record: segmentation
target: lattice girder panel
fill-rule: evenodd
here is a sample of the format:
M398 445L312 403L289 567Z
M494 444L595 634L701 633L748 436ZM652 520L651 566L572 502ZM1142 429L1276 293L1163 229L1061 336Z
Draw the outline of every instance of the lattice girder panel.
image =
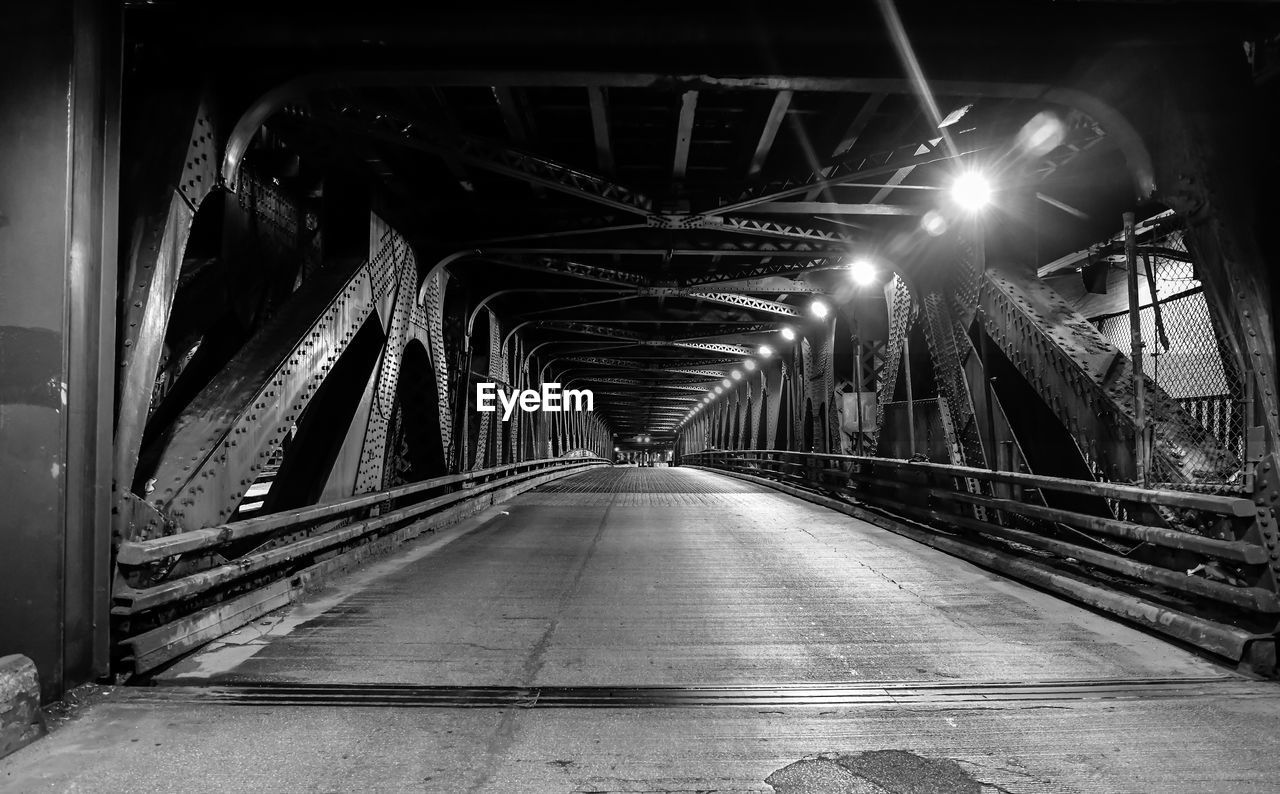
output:
M377 369L377 380L367 422L357 470L354 493L359 494L381 490L385 485L386 459L388 434L395 409L404 349L413 336L414 326L416 263L407 243L397 232L376 221L374 236L379 242L371 260L372 271L380 275L375 287L376 301L386 319L387 335Z
M444 328L444 296L449 276L445 268L439 268L432 273L421 288L422 300L415 308L415 323L425 323L428 343L427 347L434 372L438 398L441 438L445 451L451 450L453 443L453 422L455 407L450 387L450 362L446 350Z
M387 277L368 261L350 270L321 272L285 305L272 321L259 331L181 414L161 454L145 499L184 530L219 524L232 516L248 485L253 482L361 326L373 314L378 296L376 285L386 283Z
M1094 469L1106 479L1119 480L1135 478L1132 450L1135 434L1132 362L1047 285L999 271L987 271L980 293L981 319L988 334L1065 425ZM1240 462L1174 400L1147 377L1146 382L1146 406L1148 421L1154 425L1152 459L1153 477L1168 482L1222 481L1237 470Z
M968 338L958 339L954 331L959 319L953 316L945 296L939 293L928 293L923 301L924 330L936 381L940 387L950 423L944 423L944 428L948 429L948 446L953 464L985 467L987 462L977 424L970 388L963 364L972 351Z
M159 187L139 211L149 222L136 224L127 257L120 262L125 275L122 283L118 348L117 414L115 431L113 482L118 503L113 528L121 537L134 531L125 524L127 495L134 479L144 432L165 350L165 339L188 240L196 213L217 183L218 148L214 119L208 104L191 96L189 106L182 109L169 105L171 124L160 138L174 144L151 164Z
M877 407L875 427L868 440L868 448L876 451L883 430L886 417L886 405L893 400L905 341L915 320L915 308L910 289L902 278L895 275L892 281L886 288L886 292L892 291L889 297L889 336L884 348L884 363L881 369L881 376L876 385L877 397Z
M722 292L688 292L688 297L728 305L764 311L788 317L800 317L800 312L796 308L787 304L758 298L746 294Z

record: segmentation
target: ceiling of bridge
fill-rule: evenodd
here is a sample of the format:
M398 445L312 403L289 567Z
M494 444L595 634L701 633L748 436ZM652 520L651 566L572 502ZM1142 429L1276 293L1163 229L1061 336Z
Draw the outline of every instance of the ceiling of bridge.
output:
M542 15L418 19L401 30L387 17L342 28L331 20L300 21L292 35L274 23L228 31L224 21L206 19L209 41L264 62L283 77L289 54L310 59L302 71L323 70L326 47L339 67L377 69L320 80L268 121L250 157L304 193L324 190L323 175L341 167L375 186L381 211L413 240L422 260L468 249L479 253L450 268L473 302L485 297L508 325L521 324L528 349L540 344L551 374L594 388L601 409L620 433L666 433L709 388L776 340L784 328L809 321L814 293L836 293L837 310L868 311L891 272L921 266L918 241L957 217L952 186L963 173L982 170L995 189L990 218L1036 266L1112 232L1134 192L1121 150L1094 118L1043 99L1044 86L1021 76L1038 56L1040 72L1060 70L1071 54L1035 52L1009 34L910 8L905 37L895 42L883 12L868 4L854 17L780 21L776 8L753 20L705 14L682 19L665 10L628 19ZM1006 82L970 79L975 60L993 74L992 46L1017 67ZM876 267L876 282L850 292L850 265L864 259ZM907 63L915 52L931 70L922 95ZM470 49L444 68L441 53L457 49L488 42L488 61Z

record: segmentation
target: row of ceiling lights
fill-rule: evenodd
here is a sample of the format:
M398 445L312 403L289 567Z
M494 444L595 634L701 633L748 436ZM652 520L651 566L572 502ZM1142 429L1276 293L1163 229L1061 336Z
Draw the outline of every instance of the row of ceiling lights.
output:
M951 191L952 200L965 211L977 213L991 201L992 189L987 177L976 171L965 171L954 180ZM686 417L677 424L677 428L685 424L725 391L735 386L744 376L742 369L749 372L758 367L754 359L745 359L741 369L735 369L691 408ZM866 287L876 283L880 270L869 258L857 258L848 263L846 268L852 281L859 286ZM938 236L944 232L947 225L945 220L939 213L931 211L922 217L921 228L932 236ZM819 319L825 319L832 309L822 300L814 300L809 307L810 314ZM775 351L767 345L761 345L757 350L757 355L764 360L770 358ZM795 330L789 327L784 327L779 330L785 340L794 341L797 337Z

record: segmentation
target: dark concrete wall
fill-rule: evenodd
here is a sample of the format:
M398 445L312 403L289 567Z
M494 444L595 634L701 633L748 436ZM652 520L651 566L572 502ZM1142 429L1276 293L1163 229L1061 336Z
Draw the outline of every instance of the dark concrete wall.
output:
M118 75L118 47L109 48L100 3L64 1L10 7L0 35L0 504L0 655L19 653L32 657L38 667L45 699L106 670L106 607L111 386L112 308L115 280L114 158L107 142L113 140L112 74Z

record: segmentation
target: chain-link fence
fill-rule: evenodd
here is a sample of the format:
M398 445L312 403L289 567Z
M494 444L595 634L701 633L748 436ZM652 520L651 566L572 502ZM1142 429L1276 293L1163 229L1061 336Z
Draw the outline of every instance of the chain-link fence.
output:
M1148 253L1139 255L1138 264L1142 298L1139 316L1143 341L1142 371L1201 425L1228 452L1241 461L1244 456L1245 423L1243 382L1234 360L1220 345L1201 283L1196 278L1179 233L1175 232L1156 242L1152 249L1167 254ZM1095 320L1100 332L1127 356L1131 348L1129 314L1123 313ZM1151 296L1146 274L1148 266L1155 277L1155 297Z

